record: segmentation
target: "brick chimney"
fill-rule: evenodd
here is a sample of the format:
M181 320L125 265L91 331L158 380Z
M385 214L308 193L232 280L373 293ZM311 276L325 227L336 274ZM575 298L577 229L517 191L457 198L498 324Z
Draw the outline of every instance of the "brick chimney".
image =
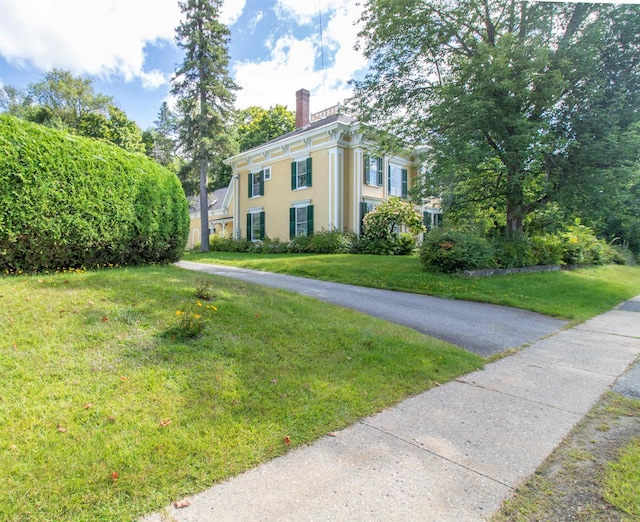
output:
M310 113L309 106L310 92L305 89L301 89L296 92L296 130L306 126L310 123Z

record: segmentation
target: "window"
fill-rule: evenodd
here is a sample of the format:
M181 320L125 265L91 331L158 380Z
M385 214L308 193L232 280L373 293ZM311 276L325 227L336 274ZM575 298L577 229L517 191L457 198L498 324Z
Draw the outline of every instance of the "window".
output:
M376 203L369 201L364 201L360 203L361 214L360 219L360 231L362 234L363 230L363 222L365 215L374 210L377 205Z
M250 241L258 241L264 239L265 235L265 213L262 211L255 212L249 212L247 215L247 239Z
M376 158L365 155L364 164L365 169L364 174L364 182L369 185L378 186L383 186L383 165L382 158Z
M390 164L388 170L388 192L390 196L407 197L407 189L408 173L407 169L404 169L397 165Z
M290 238L292 239L298 236L305 236L313 234L314 226L313 205L309 205L305 206L297 206L290 209Z
M263 171L256 173L250 173L248 177L248 197L250 198L264 195L264 175Z
M441 226L442 222L442 212L437 209L428 209L423 212L423 223L425 227L426 227L428 231L435 227Z
M263 170L263 177L264 181L272 180L271 179L271 167L265 167Z
M294 161L291 165L291 186L292 190L310 187L312 186L312 162L311 158L306 158L306 159Z

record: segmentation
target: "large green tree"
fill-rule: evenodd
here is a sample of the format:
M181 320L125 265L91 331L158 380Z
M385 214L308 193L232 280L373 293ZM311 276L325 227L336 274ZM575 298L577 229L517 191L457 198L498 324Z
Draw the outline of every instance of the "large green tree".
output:
M113 98L94 91L92 78L76 77L68 71L53 69L46 73L42 80L31 84L25 91L11 86L4 86L0 95L0 108L15 116L51 127L69 131L88 137L113 143L130 152L144 152L141 132L135 122L129 119L123 111L117 107Z
M239 151L243 151L258 146L294 130L295 128L295 118L294 113L290 111L284 106L278 104L267 109L255 106L252 106L239 112L237 130Z
M364 121L374 124L385 133L424 150L429 167L424 187L443 195L445 203L460 208L496 209L503 215L506 234L512 236L522 232L525 217L555 197L561 173L556 159L565 155L575 135L572 118L562 119L569 104L577 101L575 85L604 66L600 51L605 43L597 41L607 17L619 7L598 4L530 2L511 0L367 0L363 14L360 40L367 58L371 59L371 72L356 87L355 103Z
M179 4L184 19L177 29L176 41L185 52L184 62L177 68L172 90L178 101L180 146L194 164L198 165L199 177L201 224L201 251L209 251L208 222L208 205L207 190L210 158L225 155L232 148L229 129L233 115L234 91L239 89L228 74L229 57L228 46L230 31L218 20L223 0L188 0Z

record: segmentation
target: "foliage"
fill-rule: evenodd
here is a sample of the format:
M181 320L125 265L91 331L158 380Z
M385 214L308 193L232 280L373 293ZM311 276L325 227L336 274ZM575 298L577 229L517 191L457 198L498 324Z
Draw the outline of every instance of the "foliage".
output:
M605 240L598 239L590 228L578 223L566 227L566 230L559 234L563 247L563 262L569 265L601 265L611 263L616 257L614 250Z
M231 147L229 127L232 119L235 96L233 91L239 88L228 74L229 59L228 42L230 33L228 28L218 21L223 0L187 0L179 4L184 19L176 30L176 42L185 53L183 62L177 69L171 92L177 97L179 120L179 140L182 151L189 159L187 163L198 165L201 218L201 230L208 230L208 207L207 196L209 165L211 157L226 155ZM205 234L202 240L201 251L209 251L209 237Z
M370 212L366 214L363 220L363 230L358 249L363 253L376 254L387 254L406 255L412 252L415 242L413 237L425 231L422 218L411 203L393 197L381 203ZM401 225L405 225L409 230L411 234L401 236L397 231Z
M188 207L184 194L175 176L144 156L131 154L112 146L3 115L0 123L0 270L27 271L58 269L65 267L81 267L175 261L180 257L186 243L189 227Z
M285 107L281 105L276 105L267 109L255 106L250 107L239 112L238 117L237 131L239 148L240 152L253 148L294 130L295 128L295 115Z
M210 243L211 251L228 252L262 253L267 254L302 253L332 254L353 252L356 248L357 236L352 233L345 233L334 230L328 231L322 230L311 235L297 236L289 241L284 242L277 238L266 238L261 241L252 242L245 239L236 240L225 236L216 235L210 236Z
M557 201L572 213L583 210L597 217L599 187L607 184L604 222L615 215L624 216L622 228L633 226L633 200L624 196L631 172L630 165L638 162L638 153L628 132L640 118L637 110L640 79L637 36L640 26L639 11L633 6L575 3L515 2L511 0L450 2L446 0L393 2L385 0L367 0L362 18L361 44L372 65L370 73L356 85L355 106L365 122L424 151L430 169L422 186L430 191L423 196L442 195L445 212L456 208L463 214L492 209L503 214L499 223L509 237L521 234L526 216L549 201ZM590 203L579 208L575 196L584 193L589 196L580 199ZM605 167L610 172L597 182ZM583 176L583 167L588 167L588 176Z
M482 358L409 329L311 299L226 278L208 277L218 290L217 311L198 306L192 291L196 280L204 276L165 265L30 277L0 278L0 347L0 396L2 400L0 497L1 521L131 522L275 457L349 425L403 399L482 366ZM165 335L177 321L176 311L203 310L204 328L197 339ZM290 447L281 441L289 435Z
M144 152L141 131L135 123L127 118L125 113L115 105L113 98L93 91L93 80L88 78L74 77L70 72L54 68L46 74L43 80L31 84L25 92L10 86L0 88L4 93L2 105L9 114L50 127L69 131L80 135L110 142L130 152Z
M200 299L208 301L216 299L216 293L215 288L212 282L209 278L201 278L196 280L196 285L195 296Z
M426 269L434 270L444 273L453 273L461 271L495 267L495 252L490 242L484 238L472 233L442 228L436 228L425 235L420 251L420 260Z

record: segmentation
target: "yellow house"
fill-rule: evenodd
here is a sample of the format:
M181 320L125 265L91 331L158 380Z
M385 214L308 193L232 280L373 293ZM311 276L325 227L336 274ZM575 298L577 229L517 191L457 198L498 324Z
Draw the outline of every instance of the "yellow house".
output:
M235 198L234 197L234 186L232 182L229 187L219 189L208 195L208 220L209 234L226 235L230 237L233 235L234 225L233 219ZM190 217L190 232L186 248L192 249L201 242L201 222L199 196L188 197Z
M287 240L295 236L326 230L350 231L359 234L363 216L381 202L392 196L406 196L417 176L417 167L409 157L392 155L380 157L375 154L374 144L367 136L366 131L354 116L345 113L337 106L312 115L309 111L309 91L302 89L296 93L296 130L225 160L232 167L233 175L229 190L233 195L233 237L259 240L266 237Z

